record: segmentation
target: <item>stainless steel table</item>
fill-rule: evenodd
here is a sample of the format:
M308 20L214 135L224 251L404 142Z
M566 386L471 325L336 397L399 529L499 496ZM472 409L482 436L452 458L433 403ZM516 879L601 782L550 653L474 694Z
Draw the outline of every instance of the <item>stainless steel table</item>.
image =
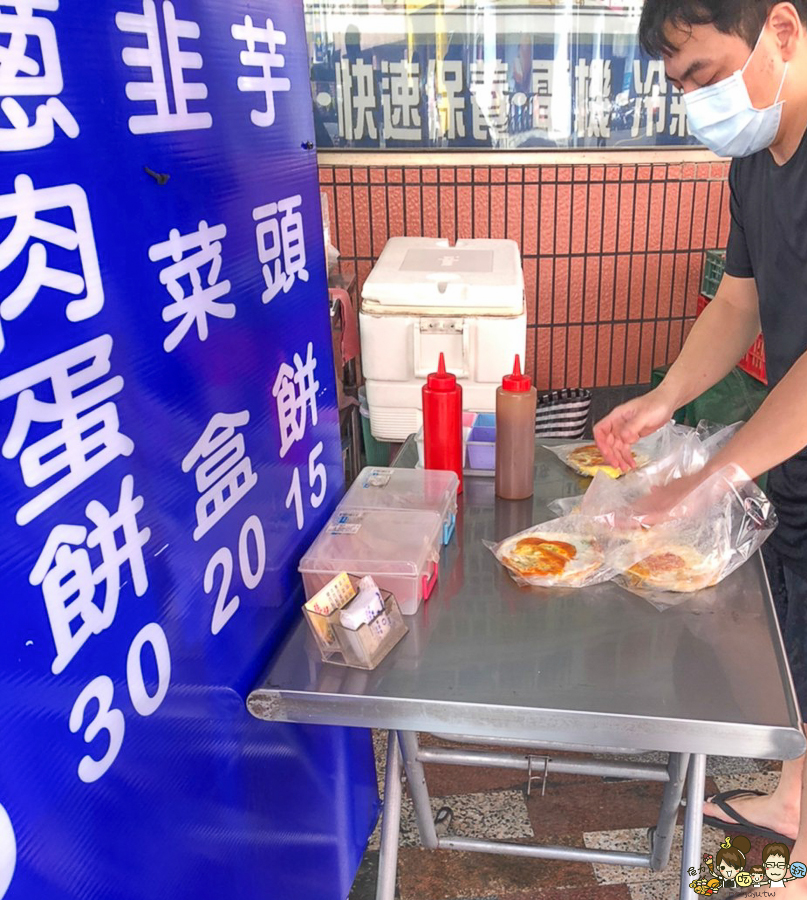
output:
M577 591L519 588L481 542L502 538L550 517L545 505L549 500L582 492L586 484L540 446L536 456L536 494L530 501L508 502L495 499L492 478L467 477L458 515L457 537L443 552L437 589L415 616L406 618L411 631L376 671L368 672L323 664L302 619L277 654L262 683L248 698L248 710L257 717L274 721L372 727L390 730L378 894L386 900L394 886L401 796L401 754L424 846L645 866L660 870L668 862L674 825L686 778L686 808L680 897L690 896L688 866L699 864L706 754L786 759L802 755L806 743L765 574L758 555L718 586L693 596L681 605L662 612L611 583ZM540 775L559 770L664 781L664 799L647 854L530 845L437 835L431 816L422 763L436 761L465 765L500 765L527 770L529 785ZM419 748L416 732L432 732L493 745L536 748L528 754ZM666 751L668 765L550 758L557 748L587 752ZM398 464L413 464L414 446L406 444Z

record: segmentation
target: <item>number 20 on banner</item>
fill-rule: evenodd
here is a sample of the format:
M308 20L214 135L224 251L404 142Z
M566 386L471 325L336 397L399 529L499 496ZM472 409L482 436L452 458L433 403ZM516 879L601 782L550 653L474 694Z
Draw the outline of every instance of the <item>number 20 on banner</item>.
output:
M213 591L216 569L221 568L222 576L212 618L211 633L216 636L239 608L240 600L238 595L227 598L232 580L234 565L233 555L229 548L221 547L209 560L204 577L204 590L208 595ZM260 583L264 575L266 562L266 543L264 529L258 516L252 515L243 523L238 542L238 556L239 568L244 585L249 590L254 590ZM256 557L256 564L253 570L250 561L250 535L254 542Z

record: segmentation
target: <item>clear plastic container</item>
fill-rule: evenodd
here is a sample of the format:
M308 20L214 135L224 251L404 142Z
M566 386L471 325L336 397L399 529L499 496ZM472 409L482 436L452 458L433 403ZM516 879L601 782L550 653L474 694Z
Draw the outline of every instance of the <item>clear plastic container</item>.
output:
M438 577L443 521L438 513L430 510L364 509L352 510L342 507L332 517L302 559L299 566L307 599L325 587L339 572L348 572L357 576L372 575L379 588L395 595L403 615L414 615L422 601L430 596Z
M456 520L458 479L455 473L437 470L367 467L361 471L340 504L340 509L396 509L429 510L439 513L442 523L442 543L447 544L454 533Z
M351 601L327 615L320 614L304 605L303 611L313 634L323 661L340 665L368 669L375 668L408 631L395 598L390 592L381 590L384 608L373 620L354 629L347 628L341 622L341 612L350 609ZM355 590L358 580L355 576L350 579Z

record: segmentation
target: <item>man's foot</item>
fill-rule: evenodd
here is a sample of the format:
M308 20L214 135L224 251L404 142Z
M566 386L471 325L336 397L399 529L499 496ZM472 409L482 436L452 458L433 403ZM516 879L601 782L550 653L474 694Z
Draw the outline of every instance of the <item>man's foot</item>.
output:
M752 792L742 793L727 792L718 795L713 799L722 799L724 809L715 802L711 802L712 798L704 803L704 816L713 820L710 824L717 820L729 830L737 829L741 833L744 819L758 827L794 840L798 832L799 818L799 807L784 803L776 794L757 794Z

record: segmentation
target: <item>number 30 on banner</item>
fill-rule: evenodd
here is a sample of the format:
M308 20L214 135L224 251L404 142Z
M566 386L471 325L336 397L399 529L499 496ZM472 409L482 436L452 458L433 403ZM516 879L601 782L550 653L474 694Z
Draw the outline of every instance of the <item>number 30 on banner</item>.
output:
M92 680L80 693L73 706L69 719L70 732L76 733L84 726L86 708L94 699L98 704L96 712L84 731L84 741L89 744L104 731L108 736L107 752L99 760L85 754L78 766L78 777L85 783L95 782L105 774L114 762L122 746L125 729L125 720L121 710L112 707L114 696L114 684L109 676L101 675ZM170 651L164 631L157 623L151 622L136 635L129 648L126 667L129 695L136 712L142 716L149 716L157 710L164 700L170 683L171 667ZM156 691L151 695L146 688L142 665L142 652L147 642L151 647L155 658L158 680Z

